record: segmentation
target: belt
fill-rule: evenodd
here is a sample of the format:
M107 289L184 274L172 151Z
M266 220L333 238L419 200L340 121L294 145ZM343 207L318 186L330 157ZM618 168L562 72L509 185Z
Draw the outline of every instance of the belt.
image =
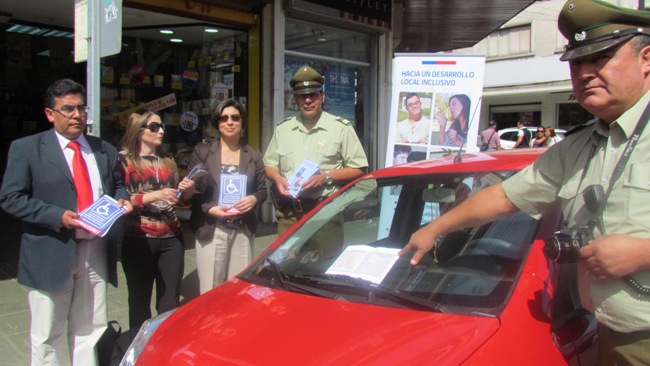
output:
M313 209L324 200L324 198L314 199L305 199L307 198L299 199L292 199L283 197L279 202L280 210L284 210L288 209L297 213L305 214Z

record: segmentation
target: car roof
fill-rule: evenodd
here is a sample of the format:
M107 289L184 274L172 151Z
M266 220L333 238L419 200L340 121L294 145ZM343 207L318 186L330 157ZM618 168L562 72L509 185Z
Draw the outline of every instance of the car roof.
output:
M399 165L377 170L364 176L366 178L382 178L409 175L415 175L433 173L469 172L474 171L488 171L521 170L532 163L543 153L548 149L544 148L530 148L528 149L504 150L500 151L467 153L463 153L461 162L454 162L454 157L450 156Z

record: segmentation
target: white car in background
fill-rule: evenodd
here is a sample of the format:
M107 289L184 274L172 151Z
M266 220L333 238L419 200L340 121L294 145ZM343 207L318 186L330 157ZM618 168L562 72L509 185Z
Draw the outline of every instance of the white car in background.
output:
M513 149L514 146L517 140L517 136L519 129L515 127L511 127L497 131L501 139L501 147L505 150ZM531 136L534 137L536 136L537 126L529 126L525 128L527 128ZM555 131L556 135L564 139L565 130L556 128Z

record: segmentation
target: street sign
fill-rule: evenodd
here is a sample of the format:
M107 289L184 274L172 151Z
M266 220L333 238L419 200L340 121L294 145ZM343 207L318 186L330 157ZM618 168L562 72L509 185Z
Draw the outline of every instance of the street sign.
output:
M94 24L99 24L100 30L100 57L104 57L116 54L120 52L122 43L122 0L93 0L101 3L100 16ZM88 57L88 39L89 35L88 22L88 0L75 0L75 61L77 63L86 61Z

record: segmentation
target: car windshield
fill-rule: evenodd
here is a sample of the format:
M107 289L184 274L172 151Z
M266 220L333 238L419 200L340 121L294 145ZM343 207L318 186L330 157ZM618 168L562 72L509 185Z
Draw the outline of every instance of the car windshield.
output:
M370 178L361 180L344 190L275 248L262 256L240 276L250 282L279 289L338 300L428 311L481 316L498 316L508 301L538 228L538 221L523 213L515 213L488 224L453 232L438 238L436 250L429 253L415 267L409 263L412 253L399 258L396 253L407 244L412 233L451 209L479 190L502 181L515 172L476 172L470 173L411 175L378 179Z

